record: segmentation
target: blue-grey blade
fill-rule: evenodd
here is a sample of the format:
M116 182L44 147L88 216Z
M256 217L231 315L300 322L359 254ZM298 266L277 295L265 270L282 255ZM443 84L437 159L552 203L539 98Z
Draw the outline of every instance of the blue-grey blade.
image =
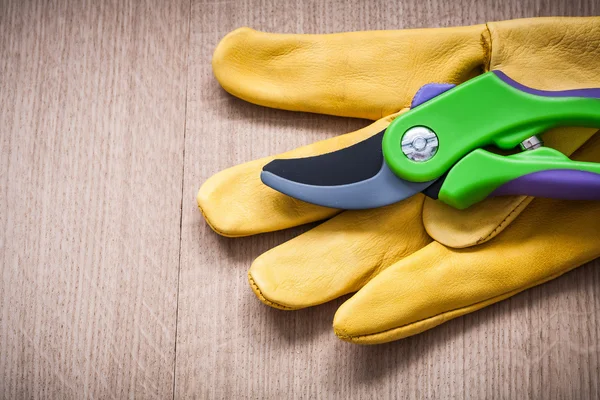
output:
M284 178L268 171L262 170L261 179L264 184L280 192L300 200L310 203L328 207L348 210L377 208L398 202L419 193L436 181L432 181L421 183L411 182L399 179L391 170L383 160L380 171L368 179L347 184L326 186L301 183Z
M288 159L275 159L263 167L263 171L268 172L288 180L309 185L324 186L344 185L362 181L374 176L379 172L384 159L382 151L382 141L385 131L383 130L377 134L343 149L320 155L302 158Z

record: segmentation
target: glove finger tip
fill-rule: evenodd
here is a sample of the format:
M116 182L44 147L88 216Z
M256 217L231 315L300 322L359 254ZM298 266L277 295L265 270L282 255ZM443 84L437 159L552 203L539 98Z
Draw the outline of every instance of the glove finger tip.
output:
M226 215L215 210L215 203L211 195L210 184L208 180L198 191L196 197L197 205L203 217L210 228L216 233L222 236L229 237L234 237L241 236L225 220L219 216Z
M247 27L241 27L225 35L217 45L213 54L212 62L213 68L216 66L220 66L224 63L235 61L236 56L239 56L238 50L242 45L250 39L247 39L257 31Z
M343 323L341 323L334 318L333 327L334 334L341 340L347 342L351 343L355 343L355 340L356 336L354 336L347 331L344 326Z
M270 291L267 289L270 285L265 284L265 280L263 275L259 272L259 268L255 267L256 261L248 272L248 280L251 288L254 293L259 300L264 304L271 307L282 310L294 310L298 308L287 305L282 304L272 296L270 296Z
M333 331L338 338L344 341L352 343L364 343L368 335L361 328L354 317L356 311L352 305L354 298L354 296L340 306L335 314L333 321Z
M393 330L369 333L365 333L364 330L355 325L351 317L339 317L337 312L333 324L333 330L336 336L343 341L356 344L366 345L381 344L404 338L406 335L401 334L401 328L391 329Z
M259 32L247 27L243 27L235 30L226 35L219 43L215 49L212 59L212 67L214 76L224 90L239 98L252 102L257 102L254 98L261 85L257 85L255 81L261 82L264 80L258 78L261 74L264 68L260 68L261 64L260 57L262 53L256 45L257 38L261 32Z
M385 307L378 306L377 301L373 302L373 298L366 293L363 288L352 297L339 307L334 317L333 324L333 330L337 337L344 341L362 345L380 344L389 342L404 338L411 335L410 325L404 320L396 315L394 318ZM399 303L398 308L402 308Z
M363 343L365 338L369 335L366 335L358 329L353 318L352 306L348 304L352 302L352 298L351 298L339 307L333 319L333 331L338 338L344 341L352 343Z
M249 167L242 164L222 171L208 178L201 186L196 195L197 204L206 222L217 234L227 237L243 237L272 230L264 216L271 209L258 207L258 203L269 203L264 196L257 195L262 185L258 179L253 177L258 175L253 164ZM259 202L259 198L264 200Z

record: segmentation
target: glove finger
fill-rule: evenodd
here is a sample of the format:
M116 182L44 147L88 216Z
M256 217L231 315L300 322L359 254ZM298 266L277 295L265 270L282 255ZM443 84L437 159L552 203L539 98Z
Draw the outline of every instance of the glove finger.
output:
M338 214L340 210L322 207L306 203L282 194L268 187L261 182L260 175L263 166L276 158L306 157L330 152L353 145L385 129L400 112L384 118L360 130L299 148L280 155L257 160L230 168L220 172L208 179L199 190L197 197L197 203L207 222L214 231L222 235L232 237L245 236L283 229L325 219Z
M580 265L600 256L600 226L597 222L600 214L600 202L565 202L537 199L530 206L505 232L492 241L471 249L450 249L436 242L385 270L340 307L334 318L334 332L344 340L366 344L387 342L419 333L454 318L479 309L509 297L519 292L552 279Z
M255 260L249 271L249 279L252 289L261 301L270 306L283 309L298 309L323 303L357 290L382 270L428 244L431 240L425 232L421 222L421 213L424 196L418 195L393 205L377 209L358 211L347 211L311 230L263 254Z
M481 38L489 33L484 24L466 27L385 31L354 32L320 35L288 34L270 34L246 28L237 29L224 37L215 50L212 63L215 76L223 88L233 95L250 102L264 106L283 109L371 119L375 120L409 106L413 96L422 85L430 82L461 83L481 73L487 61L489 41Z

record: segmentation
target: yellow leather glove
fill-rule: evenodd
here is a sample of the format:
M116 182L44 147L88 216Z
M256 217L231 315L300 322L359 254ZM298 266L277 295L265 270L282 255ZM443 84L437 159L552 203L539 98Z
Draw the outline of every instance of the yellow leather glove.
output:
M319 304L351 292L359 292L340 307L334 320L334 330L341 339L363 343L379 343L409 336L553 278L600 255L600 202L535 200L520 217L532 199L524 197L491 198L463 212L418 195L397 204L372 210L342 212L301 202L267 188L259 179L261 168L275 157L269 157L221 171L204 183L198 194L198 205L213 230L225 236L242 236L281 229L333 217L318 227L258 257L248 273L252 288L262 302L281 309L296 309ZM227 35L217 47L213 60L215 76L227 91L246 100L266 106L380 120L361 130L297 149L276 157L313 156L346 147L383 130L400 113L405 112L416 90L424 84L434 82L460 83L490 69L500 69L521 83L538 89L557 90L600 86L600 74L596 65L600 55L600 18L547 18L500 22L461 28L347 33L328 35L273 35L242 28ZM600 140L592 137L596 130L564 127L544 134L545 143L569 155L588 142L574 157L600 162Z

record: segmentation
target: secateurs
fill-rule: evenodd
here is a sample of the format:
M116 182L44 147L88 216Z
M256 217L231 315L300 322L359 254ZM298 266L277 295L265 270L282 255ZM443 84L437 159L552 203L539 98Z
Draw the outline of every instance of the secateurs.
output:
M385 206L402 200L420 192L460 209L466 208L490 196L511 195L526 195L561 199L600 200L600 164L574 161L552 148L544 147L538 136L550 128L565 126L600 127L600 89L583 89L563 91L542 91L523 86L496 69L457 86L448 84L429 84L422 87L414 97L410 110L396 118L385 130L357 144L334 152L307 158L273 160L262 169L261 178L263 183L278 191L304 201L324 206L345 209L364 209ZM512 155L500 155L483 148L493 146L505 151L520 146L523 151Z

